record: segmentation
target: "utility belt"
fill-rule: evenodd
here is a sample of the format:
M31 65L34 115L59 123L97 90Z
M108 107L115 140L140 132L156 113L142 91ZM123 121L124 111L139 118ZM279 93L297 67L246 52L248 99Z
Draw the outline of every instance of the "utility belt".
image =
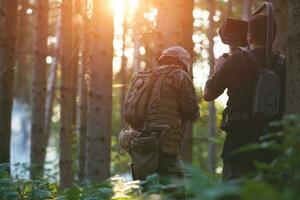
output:
M231 124L231 123L242 122L247 122L252 120L253 118L252 114L246 113L230 113L228 107L226 107L223 112L222 115L222 119L221 126L220 128L225 131L227 131Z
M165 130L150 129L144 130L125 129L120 132L119 137L119 143L123 149L130 155L132 163L131 164L131 168L133 179L138 179L142 180L151 174L157 172L159 164L159 159L160 151L166 155L171 155L178 156L180 151L181 141L181 132L175 129Z
M160 129L151 128L143 130L127 129L122 130L119 135L119 143L124 150L128 152L133 151L131 150L138 151L150 151L155 147L157 142L159 145L159 150L166 154L179 155L180 151L181 144L182 138L182 134L181 130L177 129Z

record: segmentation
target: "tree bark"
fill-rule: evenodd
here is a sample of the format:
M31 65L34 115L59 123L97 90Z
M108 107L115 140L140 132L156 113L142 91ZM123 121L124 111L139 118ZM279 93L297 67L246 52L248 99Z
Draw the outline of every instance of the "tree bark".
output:
M60 54L61 62L61 115L60 142L60 158L59 162L60 170L60 184L61 188L65 188L71 186L73 181L72 160L72 138L74 127L73 128L74 116L74 106L73 102L75 97L74 89L75 73L73 59L74 52L73 33L73 0L72 2L65 0L63 0L61 4L61 56Z
M59 17L57 21L56 28L56 35L57 43L55 44L54 51L52 57L53 59L50 68L49 72L49 76L47 84L47 94L46 98L45 115L45 136L43 145L45 149L45 150L41 156L43 157L43 162L45 162L46 154L48 143L50 137L51 129L51 125L53 113L53 103L55 98L55 94L57 83L57 70L59 62L59 54L61 38L60 36L61 22L61 13L59 13Z
M72 105L73 103L73 123L74 127L76 127L76 123L77 117L76 119L77 113L77 101L76 103L78 84L78 78L79 62L80 42L80 32L82 23L80 19L81 18L82 0L74 0L74 4L73 21L73 36L74 42L73 40L74 46L73 54L72 59L74 73L73 71L74 76L73 88L72 90L74 94L71 96L75 97L73 99Z
M87 6L86 1L83 3L82 16L83 20L82 39L83 37L82 44L82 56L81 60L82 62L80 70L79 83L79 97L78 118L78 122L79 142L79 169L78 176L80 181L84 180L85 174L86 151L86 145L87 123L87 102L88 92L86 78L90 64L90 22L87 16Z
M300 86L299 82L300 78L300 70L299 66L300 62L300 24L300 1L296 0L288 0L289 9L288 30L288 41L287 58L286 73L287 71L286 94L286 113L290 114L291 113L295 113L300 114Z
M5 163L9 162L10 158L10 147L11 125L12 99L13 98L12 91L13 87L14 71L14 58L16 34L15 32L16 28L17 14L17 0L0 0L0 61L1 59L0 66L0 139L0 163Z
M132 66L133 70L133 73L137 73L140 69L141 57L139 50L141 46L141 31L142 33L141 24L141 19L143 14L141 5L139 3L139 6L136 11L134 18L133 33L134 52L133 58L133 62ZM140 2L143 3L145 2Z
M208 107L209 111L208 116L208 168L209 172L214 173L215 173L216 163L216 144L215 146L214 140L216 136L216 129L217 131L216 122L216 110L214 101L210 101ZM209 47L208 49L209 59L210 72L209 73L211 77L214 72L214 62L215 58L214 53L214 38L215 34L214 23L213 17L215 12L215 1L213 0L209 0L209 14L210 12L209 19L209 29L208 33Z
M172 0L174 1L158 0L157 3L158 14L157 17L157 25L156 27L157 31L155 49L155 57L157 57L161 54L163 50L169 47L176 45L182 45L183 31L183 27L182 20L184 17L183 9L182 9L184 6L186 1L182 0Z
M183 31L182 35L182 39L181 43L184 48L189 52L192 58L194 57L194 52L193 50L194 44L192 40L193 32L194 32L193 27L194 17L193 19L194 0L186 0L183 8L184 12L184 17L180 20L182 20L181 23L183 27L182 31ZM192 163L193 157L192 151L193 149L193 124L189 123L187 126L184 137L182 145L181 156L182 160L188 163ZM189 73L192 79L193 79L193 66L191 66L190 70L189 68Z
M248 20L251 14L251 0L243 0L243 5L242 16L243 20Z
M113 27L113 15L110 7L109 6L109 0L94 0L92 22L92 50L91 71L90 69L91 78L88 105L88 121L87 130L86 175L87 179L90 180L102 181L106 179L110 176L110 162L111 140L111 128L112 106L112 71L113 45L113 36L114 32Z
M127 75L127 59L125 55L125 51L126 43L125 45L126 39L127 23L126 16L124 13L123 20L123 33L122 40L123 44L122 51L123 52L122 56L120 74L121 83L120 94L120 115L121 123L120 128L122 129L124 128L126 124L123 115L124 117L124 106L126 94Z
M14 94L15 98L21 102L29 104L31 100L31 86L32 82L30 76L31 78L32 67L31 58L33 54L32 49L33 51L32 39L32 35L30 29L32 19L30 15L25 12L30 8L28 0L19 0L19 6L20 8L18 12L17 28L16 49L16 67L17 69L15 77Z
M33 97L32 114L31 137L31 163L35 169L31 173L31 178L37 178L37 176L41 176L43 172L44 159L42 155L44 155L46 150L44 145L45 135L45 108L46 86L47 65L46 61L47 51L48 23L48 0L41 0L37 1L36 8L36 17L37 23L36 28L35 53L33 73Z
M274 50L279 51L285 54L286 52L287 47L288 23L288 4L287 0L272 0L273 6L274 6L275 16L277 27L276 39L274 45Z

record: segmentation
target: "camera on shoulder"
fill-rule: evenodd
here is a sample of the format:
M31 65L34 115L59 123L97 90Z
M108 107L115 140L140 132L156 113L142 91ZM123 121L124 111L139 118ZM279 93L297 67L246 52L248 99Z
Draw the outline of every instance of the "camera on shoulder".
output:
M219 33L221 40L224 44L230 45L230 46L235 48L242 47L246 47L248 44L247 38L248 28L248 22L231 18L227 18L223 25L222 26L219 31Z

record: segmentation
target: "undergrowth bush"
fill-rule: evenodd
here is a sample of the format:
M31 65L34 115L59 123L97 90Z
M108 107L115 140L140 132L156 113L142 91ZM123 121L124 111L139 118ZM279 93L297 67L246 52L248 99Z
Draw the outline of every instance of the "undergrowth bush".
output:
M59 190L57 183L50 183L47 179L31 180L10 177L8 173L9 164L0 164L0 200L34 200L47 199L70 200L102 200L115 199L119 200L128 199L174 199L175 194L183 191L179 189L185 188L187 199L204 200L232 200L236 199L249 200L293 200L299 199L300 191L300 116L293 115L287 117L281 122L273 124L275 126L281 126L284 128L274 133L263 136L265 142L247 147L248 150L267 149L277 150L278 154L275 160L270 163L257 163L258 171L250 177L232 181L222 182L219 178L209 174L194 166L184 166L188 175L185 180L170 180L168 184L161 184L158 175L154 174L150 176L144 181L127 181L123 178L119 176L115 176L102 183L95 183L86 181L64 190Z

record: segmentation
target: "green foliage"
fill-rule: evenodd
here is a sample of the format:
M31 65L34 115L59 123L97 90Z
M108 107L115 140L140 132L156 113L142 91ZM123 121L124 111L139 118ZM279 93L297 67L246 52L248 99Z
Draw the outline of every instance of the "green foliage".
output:
M208 148L208 103L204 101L201 101L199 105L200 109L200 115L201 115L200 119L193 123L193 164L203 169L206 169L208 161L207 162L208 156L207 150ZM222 166L222 162L220 158L222 147L224 141L225 135L220 129L217 129L216 137L213 140L216 145L217 153L217 167L221 167ZM222 114L223 107L215 102L216 103L217 117L217 127L219 127L221 122ZM201 91L196 91L198 92L196 93L201 95Z
M102 200L115 199L119 200L130 199L150 199L148 198L172 199L176 196L182 194L185 188L187 199L204 200L210 200L227 199L232 200L236 199L247 200L255 199L260 200L272 199L273 200L298 199L300 193L299 189L300 181L300 133L300 116L292 115L287 117L281 122L273 123L273 126L283 126L284 128L274 133L263 136L262 139L268 141L267 145L264 143L244 148L243 151L250 151L260 149L276 149L279 153L275 160L269 163L257 163L258 171L253 176L233 181L221 181L217 176L209 174L199 168L192 166L185 166L184 168L187 174L185 181L173 179L164 182L157 174L150 175L145 181L129 181L117 175L102 183L95 183L86 181L64 190L59 190L56 183L51 184L48 180L43 179L33 180L28 180L10 177L8 171L9 164L0 164L0 194L1 200L32 200L47 199L70 200ZM270 138L274 139L278 142L271 142Z
M30 200L49 199L53 198L53 194L54 196L56 192L56 187L45 180L32 180L18 179L10 178L9 174L8 173L8 164L1 164L0 167L0 195L1 199L6 200Z

